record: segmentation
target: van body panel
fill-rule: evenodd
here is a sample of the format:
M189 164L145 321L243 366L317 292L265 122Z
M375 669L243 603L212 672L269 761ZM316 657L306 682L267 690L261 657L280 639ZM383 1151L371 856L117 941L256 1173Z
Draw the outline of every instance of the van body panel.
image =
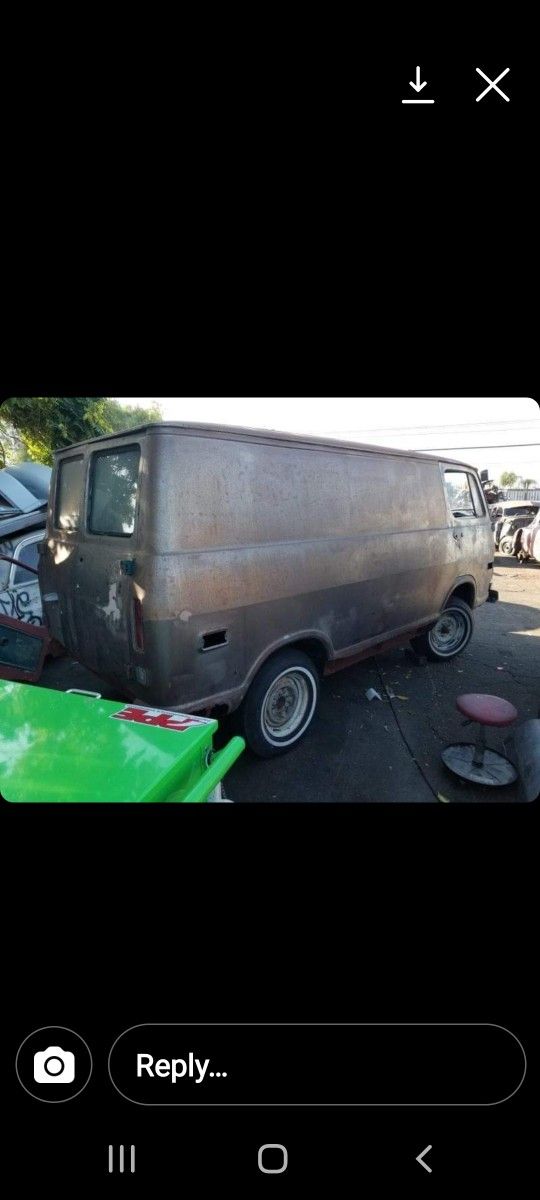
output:
M278 647L308 638L318 640L329 664L433 625L455 587L468 582L475 604L487 599L492 572L493 538L485 501L481 516L454 517L445 488L444 469L465 471L479 479L471 466L426 455L256 431L162 422L57 452L48 515L47 546L39 567L50 631L72 654L130 698L188 710L220 704L236 708L263 661ZM140 449L133 527L128 536L91 532L92 456L135 446ZM82 458L80 518L77 530L56 527L58 482L63 460L72 456ZM136 629L136 605L143 623Z

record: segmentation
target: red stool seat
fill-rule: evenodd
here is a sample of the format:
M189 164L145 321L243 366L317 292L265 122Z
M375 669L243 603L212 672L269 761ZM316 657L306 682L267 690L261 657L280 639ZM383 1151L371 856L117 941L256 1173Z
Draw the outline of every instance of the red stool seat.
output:
M510 725L517 717L517 710L511 703L497 696L486 694L466 694L458 697L456 701L457 708L465 717L480 724L485 725L502 727Z

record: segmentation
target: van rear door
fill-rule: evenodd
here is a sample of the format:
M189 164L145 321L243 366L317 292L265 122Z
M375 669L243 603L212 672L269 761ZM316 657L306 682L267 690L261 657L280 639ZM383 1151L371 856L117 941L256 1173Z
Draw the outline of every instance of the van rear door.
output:
M53 525L41 569L44 605L52 632L72 654L98 673L106 670L107 677L116 676L120 685L129 677L130 647L133 634L133 584L130 576L137 540L141 446L139 438L135 441L128 436L84 447L82 453L64 454L58 461L50 521Z

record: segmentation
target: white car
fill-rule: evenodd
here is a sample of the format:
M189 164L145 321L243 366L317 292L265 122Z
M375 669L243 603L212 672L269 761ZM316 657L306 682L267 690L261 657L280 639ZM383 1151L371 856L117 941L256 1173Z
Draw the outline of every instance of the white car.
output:
M14 465L0 470L0 615L38 625L43 624L43 612L40 588L36 572L38 563L38 547L45 535L46 515L51 469L40 464L28 462Z
M43 611L38 576L26 567L37 569L38 563L38 546L46 534L43 527L18 537L14 536L0 542L0 554L17 560L17 565L0 558L0 613L6 616L33 624L41 625L43 621Z
M501 548L503 553L509 553L508 547L502 547L503 539L514 533L515 529L526 526L533 520L540 507L537 501L508 501L492 506L491 511L495 550Z

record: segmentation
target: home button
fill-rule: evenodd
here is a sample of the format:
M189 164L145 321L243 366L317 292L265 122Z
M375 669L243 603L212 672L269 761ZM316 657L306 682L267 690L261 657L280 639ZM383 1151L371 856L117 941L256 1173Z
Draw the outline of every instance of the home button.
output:
M288 1152L285 1146L281 1144L269 1143L259 1147L258 1154L258 1167L261 1172L267 1174L280 1174L286 1171L288 1164Z

